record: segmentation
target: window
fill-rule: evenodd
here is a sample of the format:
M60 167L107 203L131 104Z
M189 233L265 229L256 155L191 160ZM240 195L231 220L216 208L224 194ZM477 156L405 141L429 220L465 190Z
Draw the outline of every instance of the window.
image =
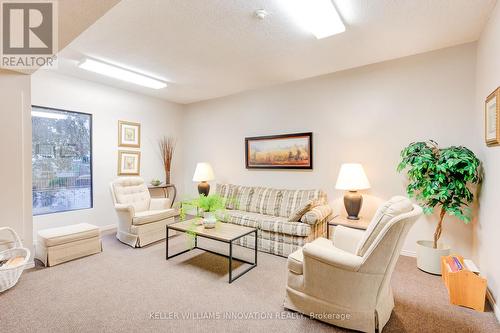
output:
M92 116L87 114L33 106L32 111L32 167L33 215L39 215L74 210L92 208Z

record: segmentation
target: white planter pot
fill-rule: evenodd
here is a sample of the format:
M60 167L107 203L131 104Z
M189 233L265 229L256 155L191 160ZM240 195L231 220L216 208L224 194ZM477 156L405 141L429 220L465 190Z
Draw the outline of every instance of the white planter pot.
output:
M424 271L432 274L441 275L441 260L440 262L442 256L448 256L450 253L450 249L447 245L439 244L437 249L433 249L433 241L420 240L416 242L417 258L417 267Z
M217 220L214 212L205 212L204 215L203 224L206 229L215 228L216 222Z

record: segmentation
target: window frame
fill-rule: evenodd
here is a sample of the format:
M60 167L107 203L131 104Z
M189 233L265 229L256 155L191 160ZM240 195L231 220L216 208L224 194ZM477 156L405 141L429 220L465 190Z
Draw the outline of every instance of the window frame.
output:
M51 111L56 111L77 114L82 115L89 116L90 145L90 175L91 179L90 186L90 207L86 208L82 208L62 210L54 212L40 213L36 214L32 211L32 216L39 216L55 214L94 209L94 182L93 159L93 114L89 113L69 110L51 107L42 106L33 104L31 107L31 113L33 110L33 108L37 108L46 110ZM33 141L33 133L32 137L31 141ZM31 125L33 120L31 118ZM33 168L32 170L32 176L33 174ZM33 196L33 189L32 194Z

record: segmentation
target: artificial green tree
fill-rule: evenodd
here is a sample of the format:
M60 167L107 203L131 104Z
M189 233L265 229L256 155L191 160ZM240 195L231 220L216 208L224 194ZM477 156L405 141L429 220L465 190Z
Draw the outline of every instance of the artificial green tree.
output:
M408 196L415 198L422 206L425 214L431 214L436 207L440 207L439 220L434 235L433 247L437 249L437 244L442 232L442 224L447 213L467 223L471 222L471 211L469 204L474 200L474 195L469 187L473 184L479 184L481 180L480 161L471 150L461 146L453 146L448 148L440 149L435 141L412 143L401 151L401 160L397 169L399 173L405 169L409 180L407 187Z

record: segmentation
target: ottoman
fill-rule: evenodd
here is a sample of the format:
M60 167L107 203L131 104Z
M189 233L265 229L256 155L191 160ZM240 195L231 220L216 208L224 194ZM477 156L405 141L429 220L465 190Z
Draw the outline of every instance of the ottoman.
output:
M36 246L36 258L43 262L45 266L52 266L75 259L101 252L102 248L99 228L93 225L84 223L74 225L40 230L38 234Z

